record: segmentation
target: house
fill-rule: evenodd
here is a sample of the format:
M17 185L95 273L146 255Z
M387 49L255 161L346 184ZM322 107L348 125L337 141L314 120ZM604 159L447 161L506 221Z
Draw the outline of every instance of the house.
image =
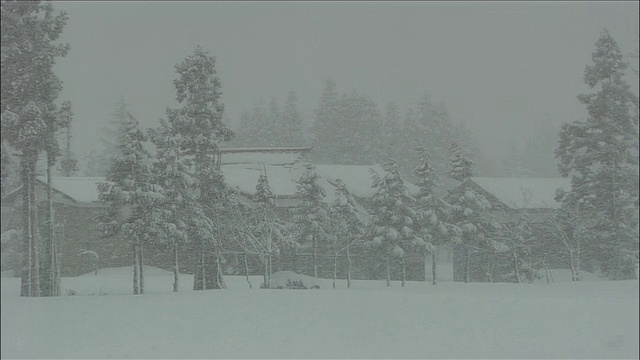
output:
M450 193L446 199L450 202L453 200L451 195L456 190L468 188L484 196L492 206L489 212L493 219L503 224L513 223L523 215L532 228L536 245L533 250L535 256L542 257L546 251L553 248L552 240L544 233L545 220L560 208L560 203L555 200L556 190L561 189L568 192L571 188L570 178L503 178L473 177L466 180ZM482 254L472 251L470 262L470 281L486 281L487 277L482 266ZM461 246L455 246L453 251L454 281L464 281L465 249ZM553 266L563 266L568 263L554 252L545 260Z
M103 238L96 228L97 218L102 209L102 205L98 200L98 185L105 178L93 177L52 177L54 217L60 237L60 271L62 276L75 276L93 271L98 260L98 267L113 267L126 266L132 264L132 256L130 246L126 240L121 238ZM228 185L236 190L238 200L248 206L254 206L253 199L259 175L266 172L272 192L275 196L276 211L283 216L290 216L288 210L298 205L300 200L295 197L298 180L303 172L301 157L310 153L312 147L290 148L228 148L220 149L217 165L222 172ZM316 170L320 177L319 184L326 190L325 202L331 203L335 200L336 180L341 179L359 202L372 194L370 168L382 173L381 166L321 165L317 165ZM20 229L20 212L23 189L19 188L2 198L3 226L10 223L10 228ZM145 260L147 264L171 270L172 262L171 254L160 247L150 247L145 250ZM38 218L43 220L46 198L46 177L37 177ZM357 209L362 219L366 221L369 217L364 207L358 203ZM187 253L180 263L187 265L184 270L190 272ZM407 184L413 194L418 192L417 187L412 184Z

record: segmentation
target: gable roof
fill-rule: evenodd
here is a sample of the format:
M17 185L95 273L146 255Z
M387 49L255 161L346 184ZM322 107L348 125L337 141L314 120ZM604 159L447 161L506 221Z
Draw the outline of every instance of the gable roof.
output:
M571 188L571 184L570 179L566 178L500 178L478 177L473 177L466 181L471 181L486 192L510 209L556 209L560 207L560 203L555 201L556 189L562 189L568 192Z
M102 177L52 177L52 187L56 190L66 195L79 203L90 203L99 201L98 196L99 195L98 188L98 184L106 180ZM38 177L38 180L46 184L46 177Z

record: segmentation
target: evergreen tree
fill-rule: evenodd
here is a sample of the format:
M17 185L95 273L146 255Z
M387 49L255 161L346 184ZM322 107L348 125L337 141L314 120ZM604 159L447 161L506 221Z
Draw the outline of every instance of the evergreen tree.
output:
M60 109L60 116L63 120L66 125L65 128L65 133L66 147L62 154L62 158L60 162L60 170L63 176L70 177L74 175L78 170L78 162L73 153L71 149L71 127L70 125L72 121L74 113L73 113L70 102L66 101L62 105Z
M435 185L438 179L430 164L427 151L422 147L418 147L416 150L420 164L416 167L414 171L420 191L415 204L416 211L418 215L417 230L425 242L425 266L427 253L430 253L432 258L432 284L437 285L437 247L449 243L451 239L458 239L460 232L457 227L447 222L450 212L450 207L446 202L435 194ZM425 281L426 279L426 268L425 270Z
M331 140L337 129L341 128L338 115L339 97L336 84L330 77L325 80L325 86L319 104L315 111L315 119L311 130L314 135L314 158L321 163L333 163L331 149L336 145Z
M173 291L177 293L179 286L179 259L180 247L189 244L193 238L200 236L207 238L212 237L213 224L204 214L200 205L197 201L195 182L190 173L190 161L181 155L180 138L166 121L162 119L158 128L149 131L149 135L157 150L156 160L154 167L155 182L164 189L164 200L158 208L163 214L160 239L171 248L174 256L174 280Z
M385 156L388 158L397 158L400 154L400 150L399 148L401 144L400 111L397 103L392 101L388 105L386 111L384 131L385 143Z
M472 173L472 164L471 160L469 160L464 151L456 142L450 144L451 145L449 149L450 153L450 167L449 176L454 179L460 182L464 182L467 179L473 176Z
M172 127L181 138L181 149L193 156L194 177L199 191L199 201L208 217L212 219L220 218L228 204L229 190L226 186L222 173L216 165L219 152L219 143L233 139L234 134L223 121L224 107L220 100L221 92L221 84L215 68L215 59L198 46L192 54L175 66L179 77L174 82L177 93L176 100L183 106L178 109L167 109L167 116ZM205 238L199 237L196 242L198 263L194 284L195 290L224 288L221 264L221 238Z
M275 98L272 98L269 107L263 129L263 141L266 146L284 146L283 137L283 130L282 125L281 114L278 103Z
M274 196L271 190L268 182L268 178L266 172L265 168L258 178L258 183L256 186L256 192L254 196L254 201L260 205L266 205L271 206L275 205L274 200Z
M402 267L402 286L405 286L405 270L404 261L405 253L412 247L425 247L425 241L414 231L417 220L417 213L412 208L415 199L411 196L400 175L397 164L394 160L387 160L383 165L384 173L382 177L372 169L370 170L373 182L372 187L376 189L376 193L372 199L372 210L373 214L368 231L368 245L383 250L386 258L387 280L387 286L390 286L391 277L390 266L391 257L400 258Z
M318 248L321 242L326 239L326 234L322 226L327 222L328 212L328 206L323 200L326 196L325 190L318 182L319 176L315 171L315 167L306 157L303 161L304 174L297 181L297 191L295 195L301 202L296 209L294 218L296 233L302 242L311 244L313 251L313 260L314 276L318 278Z
M329 212L329 220L326 225L326 233L329 235L334 253L333 287L335 290L336 285L337 271L337 260L339 255L344 251L346 254L348 264L346 280L348 289L351 285L351 269L352 265L351 252L351 247L361 240L364 231L363 222L358 215L355 199L341 179L336 179L336 188L335 193L336 199L332 205Z
M162 187L153 183L154 178L151 155L145 150L144 143L148 138L139 127L136 119L129 114L129 119L126 130L122 137L118 150L121 155L116 158L105 178L106 182L99 184L99 200L107 207L100 216L98 228L107 236L120 236L131 241L134 257L133 294L144 294L144 262L143 250L144 246L161 234L162 218L161 205L164 199Z
M564 201L580 204L581 212L588 213L591 219L588 225L587 239L597 257L604 272L613 279L634 278L634 263L638 259L631 254L638 251L638 239L634 232L638 222L633 202L638 200L638 112L638 98L630 90L630 85L622 78L627 67L617 43L605 29L596 43L596 48L592 55L593 64L586 67L583 80L596 93L577 96L587 108L588 116L586 120L564 124L560 132L560 142L555 152L560 161L559 170L562 176L571 176L572 188L570 194Z
M491 207L490 203L485 197L468 187L461 186L451 191L448 196L451 207L451 222L460 229L460 236L459 240L465 255L465 259L463 276L464 282L470 282L470 262L472 253L480 253L483 245L490 241L485 236L491 229L488 223L488 216L487 212Z
M302 121L301 115L297 109L297 93L290 89L286 100L282 117L282 131L280 136L283 138L282 145L291 146L302 146L304 142L303 136Z
M48 2L30 1L2 1L1 6L1 33L2 51L0 111L2 115L2 138L19 153L23 191L23 215L24 253L30 255L24 257L25 264L21 282L21 296L40 296L40 272L39 255L35 185L35 171L39 153L52 146L50 139L55 119L56 107L54 103L62 87L62 83L53 72L53 66L56 58L66 56L69 49L69 45L56 43L67 21L66 13L55 14L52 4ZM49 264L45 263L43 274L50 274ZM45 294L49 291L46 285Z

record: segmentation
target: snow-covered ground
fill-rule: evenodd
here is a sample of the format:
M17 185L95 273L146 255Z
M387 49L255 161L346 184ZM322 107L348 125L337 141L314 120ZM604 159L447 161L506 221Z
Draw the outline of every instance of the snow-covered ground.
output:
M145 275L146 295L131 296L131 268L100 269L99 274L63 279L62 288L72 290L78 295L53 298L19 298L19 279L3 277L1 307L1 358L639 358L639 293L638 281L595 281L524 284L470 284L443 282L435 286L420 282L409 282L404 289L395 281L390 289L384 286L384 281L354 281L353 289L347 289L343 279L336 290L331 289L331 280L320 279L321 290L259 290L261 276L250 277L254 289L249 290L245 277L225 277L229 290L191 292L192 276L181 275L181 293L171 293L172 273L149 267Z

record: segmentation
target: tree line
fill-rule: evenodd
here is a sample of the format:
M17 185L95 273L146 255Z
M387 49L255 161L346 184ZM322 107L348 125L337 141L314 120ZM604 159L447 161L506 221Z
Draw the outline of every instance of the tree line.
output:
M105 181L99 186L99 199L106 207L96 223L103 235L129 240L134 261L133 293L144 294L144 252L149 243L162 242L174 255L174 291L178 291L179 253L189 244L191 262L196 264L193 288L197 290L225 288L222 268L224 247L237 246L246 254L258 255L264 267L264 286L269 288L273 257L288 249L305 246L311 249L314 275L318 277L318 258L323 250L334 255L334 287L338 256L345 253L348 259L356 248L372 255L372 261L383 263L389 287L391 262L400 262L404 286L406 253L417 253L434 258L438 247L451 243L465 251L464 280L469 281L471 254L481 252L490 282L497 267L505 268L503 279L519 282L534 278L544 261L531 250L536 236L525 210L515 219L497 219L488 200L469 186L458 186L444 197L439 189L448 180L463 185L473 174L469 132L462 124L454 125L445 106L425 96L416 109L408 109L402 123L397 105L390 104L383 119L372 100L356 91L339 96L334 81L328 78L316 112L313 128L314 159L302 159L303 175L297 180L300 203L289 222L277 215L266 173L256 183L255 208L240 204L215 161L221 144L234 140L250 146L290 146L304 143L301 116L296 107L296 93L290 92L283 110L273 100L267 110L261 105L244 114L237 134L224 121L224 106L221 101L222 87L215 68L215 58L199 46L175 67L177 77L174 83L178 108L166 108L166 116L155 129L142 129L123 101L119 103L110 157L105 160ZM561 174L572 178L571 191L557 194L563 208L548 220L548 234L570 254L570 268L578 273L583 259L595 260L602 271L613 279L631 278L638 252L638 100L623 77L627 65L614 39L606 31L601 34L583 80L596 93L578 96L589 112L588 119L563 125L555 152ZM58 161L65 173L73 175L78 166L70 151L70 127L73 116L70 102L56 103L62 84L51 69L55 59L66 56L70 46L56 43L68 18L64 12L55 14L50 2L2 2L2 175L4 192L9 160L18 158L23 198L22 214L23 268L21 275L21 296L59 296L59 274L56 269L51 179L51 171ZM366 201L369 220L359 218L354 198L342 182L337 182L336 201L328 205L313 163L364 164L382 163L383 173L371 172L371 185L376 194ZM46 220L37 219L36 164L41 153L45 153L48 184ZM405 177L418 184L418 193L409 192ZM61 137L67 141L65 151L58 145ZM433 260L433 284L438 270ZM147 143L153 143L155 155L148 150ZM41 222L47 225L47 231L39 231Z

